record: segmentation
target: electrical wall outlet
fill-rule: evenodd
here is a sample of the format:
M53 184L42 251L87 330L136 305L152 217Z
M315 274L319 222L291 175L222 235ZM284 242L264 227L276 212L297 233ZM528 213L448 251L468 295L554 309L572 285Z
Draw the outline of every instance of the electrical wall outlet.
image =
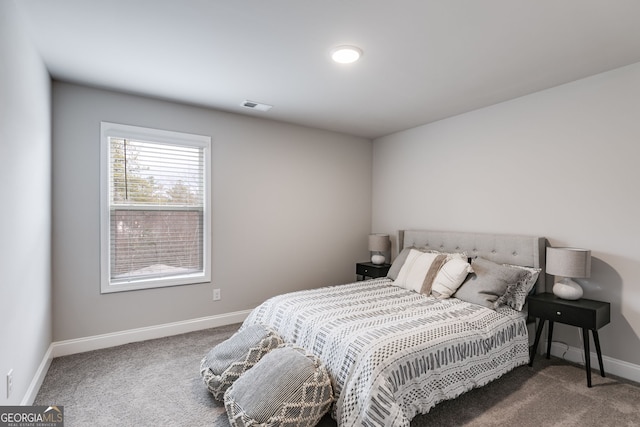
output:
M7 399L9 398L12 392L13 386L13 369L12 369L7 373L6 380L6 395Z
M213 289L213 300L215 301L219 301L221 298L221 290L219 289Z

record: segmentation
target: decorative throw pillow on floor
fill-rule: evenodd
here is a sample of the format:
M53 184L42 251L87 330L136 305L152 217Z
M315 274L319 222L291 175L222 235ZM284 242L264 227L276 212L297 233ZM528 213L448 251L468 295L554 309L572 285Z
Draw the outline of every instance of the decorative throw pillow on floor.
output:
M302 349L291 345L285 344L265 355L255 366L236 381L227 391L224 396L224 402L231 427L295 426L300 427L314 427L330 408L333 401L333 392L329 375L325 367L316 356L307 353Z
M200 372L204 382L208 389L217 400L222 400L225 392L243 373L254 366L263 356L283 343L282 338L273 330L262 325L252 325L236 333L228 339L212 348L201 361Z

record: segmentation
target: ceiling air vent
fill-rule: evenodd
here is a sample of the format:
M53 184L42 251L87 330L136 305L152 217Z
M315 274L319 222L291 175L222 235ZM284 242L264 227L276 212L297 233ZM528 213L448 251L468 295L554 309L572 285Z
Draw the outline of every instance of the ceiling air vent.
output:
M250 109L262 111L267 111L271 109L273 107L270 105L256 102L248 100L246 100L242 102L241 106Z

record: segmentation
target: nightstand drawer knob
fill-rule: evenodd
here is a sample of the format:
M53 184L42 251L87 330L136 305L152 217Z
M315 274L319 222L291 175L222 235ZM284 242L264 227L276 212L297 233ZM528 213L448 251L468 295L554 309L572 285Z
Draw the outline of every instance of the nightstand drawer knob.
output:
M556 312L557 315L561 315L562 313L559 311Z
M365 269L364 272L367 273L370 271L367 269Z

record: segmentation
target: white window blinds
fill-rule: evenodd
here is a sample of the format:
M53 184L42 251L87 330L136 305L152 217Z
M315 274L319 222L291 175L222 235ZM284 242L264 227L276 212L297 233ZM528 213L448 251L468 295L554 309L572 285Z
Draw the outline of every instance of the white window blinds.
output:
M206 137L107 123L103 123L103 159L105 183L103 217L103 292L195 283L209 280L209 251L208 162L210 139Z

